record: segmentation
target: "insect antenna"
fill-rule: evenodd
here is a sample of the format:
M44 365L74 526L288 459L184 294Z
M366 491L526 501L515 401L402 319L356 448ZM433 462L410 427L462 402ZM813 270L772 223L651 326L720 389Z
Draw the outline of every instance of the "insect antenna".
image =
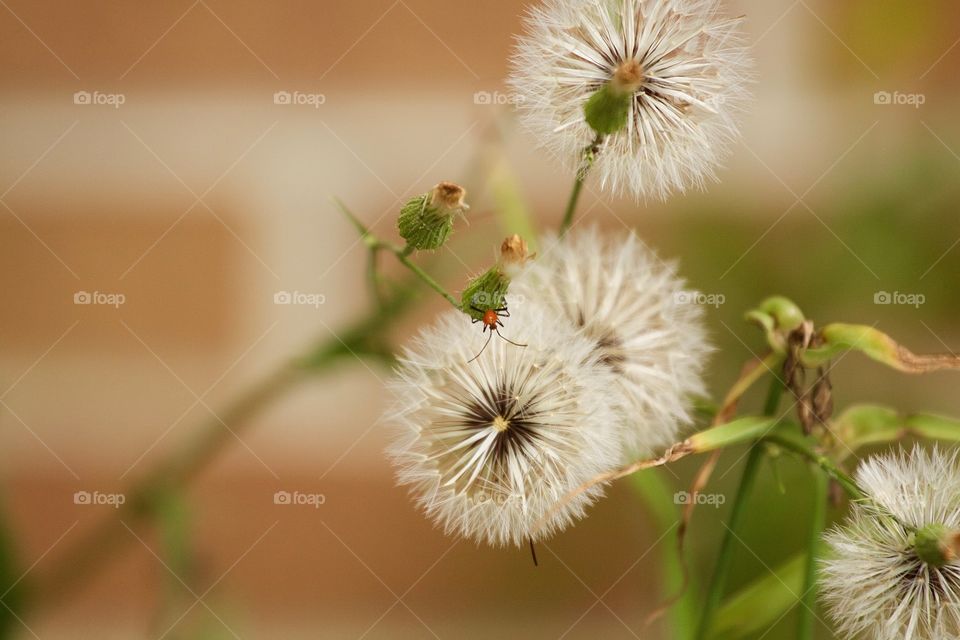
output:
M471 359L467 361L467 365L478 359L482 354L489 344L492 337L493 331L490 331L487 339L484 345L478 354Z
M525 348L529 345L523 344L515 342L509 339L502 335L499 330L496 330L497 334L504 340L513 345L518 347Z

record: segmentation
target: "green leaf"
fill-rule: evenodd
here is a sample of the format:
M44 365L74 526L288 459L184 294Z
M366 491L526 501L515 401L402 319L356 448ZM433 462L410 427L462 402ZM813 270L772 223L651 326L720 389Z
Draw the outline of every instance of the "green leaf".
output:
M715 637L731 640L766 630L777 622L783 614L796 604L798 595L802 593L805 570L807 563L807 554L800 553L787 562L741 589L728 598L721 607L715 619L713 628Z
M718 426L696 433L683 443L691 448L691 453L702 453L754 440L763 436L770 432L778 422L777 418L753 416L746 416Z
M696 614L695 595L697 591L695 583L684 584L684 575L683 560L677 551L676 545L670 545L669 551L658 554L661 562L662 578L660 596L666 599L679 597L670 609L670 637L679 640L691 638L695 628ZM643 498L649 514L656 523L657 534L664 535L674 530L679 523L679 518L674 502L673 490L656 468L644 473L635 474L630 477L631 485ZM680 588L685 589L681 595ZM676 532L671 538L676 538Z
M835 419L832 431L837 442L833 448L836 457L840 460L863 447L871 445L893 442L908 436L912 436L925 439L960 442L960 420L948 417L923 413L908 415L902 415L892 408L878 405L864 404L851 406Z
M802 359L805 366L812 367L819 366L843 352L850 350L860 351L869 358L900 371L908 373L921 373L945 369L960 369L960 356L950 354L918 355L899 344L888 335L870 326L840 323L825 325L819 334L824 343L822 347L807 349L803 354Z
M781 296L773 296L764 300L756 309L750 311L745 315L746 319L759 325L765 332L768 344L777 352L783 352L786 348L786 336L803 324L805 318L799 307L789 299Z
M915 414L906 418L906 424L910 432L914 435L924 438L955 442L960 442L960 420L932 414Z

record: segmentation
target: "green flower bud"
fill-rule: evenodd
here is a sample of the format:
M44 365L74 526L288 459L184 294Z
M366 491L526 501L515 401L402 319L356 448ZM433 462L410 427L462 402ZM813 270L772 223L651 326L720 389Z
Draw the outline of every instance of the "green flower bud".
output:
M613 134L623 129L626 125L634 95L644 82L643 70L638 61L631 59L621 64L614 73L613 77L590 97L584 105L585 120L596 133L603 135Z
M455 215L470 208L464 201L466 191L458 185L447 182L441 182L430 191L413 198L402 207L398 221L399 234L406 240L409 247L419 250L435 250L443 246L453 229Z
M943 525L934 524L922 527L915 532L913 542L913 548L918 558L927 564L939 568L951 562L957 558L958 546L960 542L960 534Z
M469 282L461 297L461 310L475 320L482 320L485 311L492 309L500 309L506 306L506 295L511 281L498 264Z

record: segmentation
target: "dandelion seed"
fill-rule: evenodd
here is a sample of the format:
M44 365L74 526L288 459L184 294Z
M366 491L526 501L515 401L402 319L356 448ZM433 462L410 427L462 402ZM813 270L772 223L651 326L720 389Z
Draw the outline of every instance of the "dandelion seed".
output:
M512 291L527 298L539 300L552 307L554 317L575 327L591 342L595 354L614 376L626 460L649 454L676 441L681 427L691 423L691 396L705 392L701 375L711 348L707 342L700 305L684 303L684 282L677 276L675 265L662 262L632 234L621 238L603 237L596 228L573 231L561 240L547 239L542 256L513 281Z
M737 118L748 101L752 65L740 31L742 19L722 16L718 0L544 0L526 18L526 35L520 38L512 60L510 83L523 121L543 145L565 161L576 162L599 131L606 133L594 165L604 186L615 192L662 198L691 184L703 188L706 178L715 179L715 167L726 157L730 143L739 137ZM613 112L588 124L585 109L602 114L605 101Z
M577 336L571 328L551 321L544 308L529 301L516 306L511 319L512 335L529 346L522 349L496 340L472 363L466 362L478 351L480 336L463 315L454 311L441 317L435 326L424 330L404 355L392 388L398 400L390 421L399 429L389 453L397 467L398 482L409 487L423 511L446 531L494 545L523 545L550 536L584 515L585 508L601 494L594 490L553 515L536 531L533 526L568 492L598 473L609 469L620 459L614 412L604 394L610 383L609 374L597 361L589 341Z
M956 452L947 454L935 449L930 453L916 447L911 453L871 458L860 466L856 480L871 501L852 505L848 522L827 534L825 539L832 554L822 564L821 586L823 598L843 637L852 638L863 636L880 640L946 640L960 637L960 561L957 556L960 531L960 467Z

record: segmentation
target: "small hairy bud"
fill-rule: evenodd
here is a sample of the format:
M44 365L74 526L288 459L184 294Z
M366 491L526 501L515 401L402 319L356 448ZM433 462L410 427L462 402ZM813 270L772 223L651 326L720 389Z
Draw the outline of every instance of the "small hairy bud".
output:
M623 129L626 125L634 95L643 85L645 80L642 65L635 59L627 59L616 68L611 79L591 96L584 105L584 113L586 121L596 133L606 135L615 133Z
M419 250L435 250L443 246L453 229L454 216L468 210L469 206L464 202L466 191L458 185L447 182L441 182L428 192L412 198L402 207L398 221L399 232L410 247Z
M462 293L461 302L462 311L475 320L482 320L485 311L492 309L500 309L506 306L506 296L511 279L497 265L470 281Z

